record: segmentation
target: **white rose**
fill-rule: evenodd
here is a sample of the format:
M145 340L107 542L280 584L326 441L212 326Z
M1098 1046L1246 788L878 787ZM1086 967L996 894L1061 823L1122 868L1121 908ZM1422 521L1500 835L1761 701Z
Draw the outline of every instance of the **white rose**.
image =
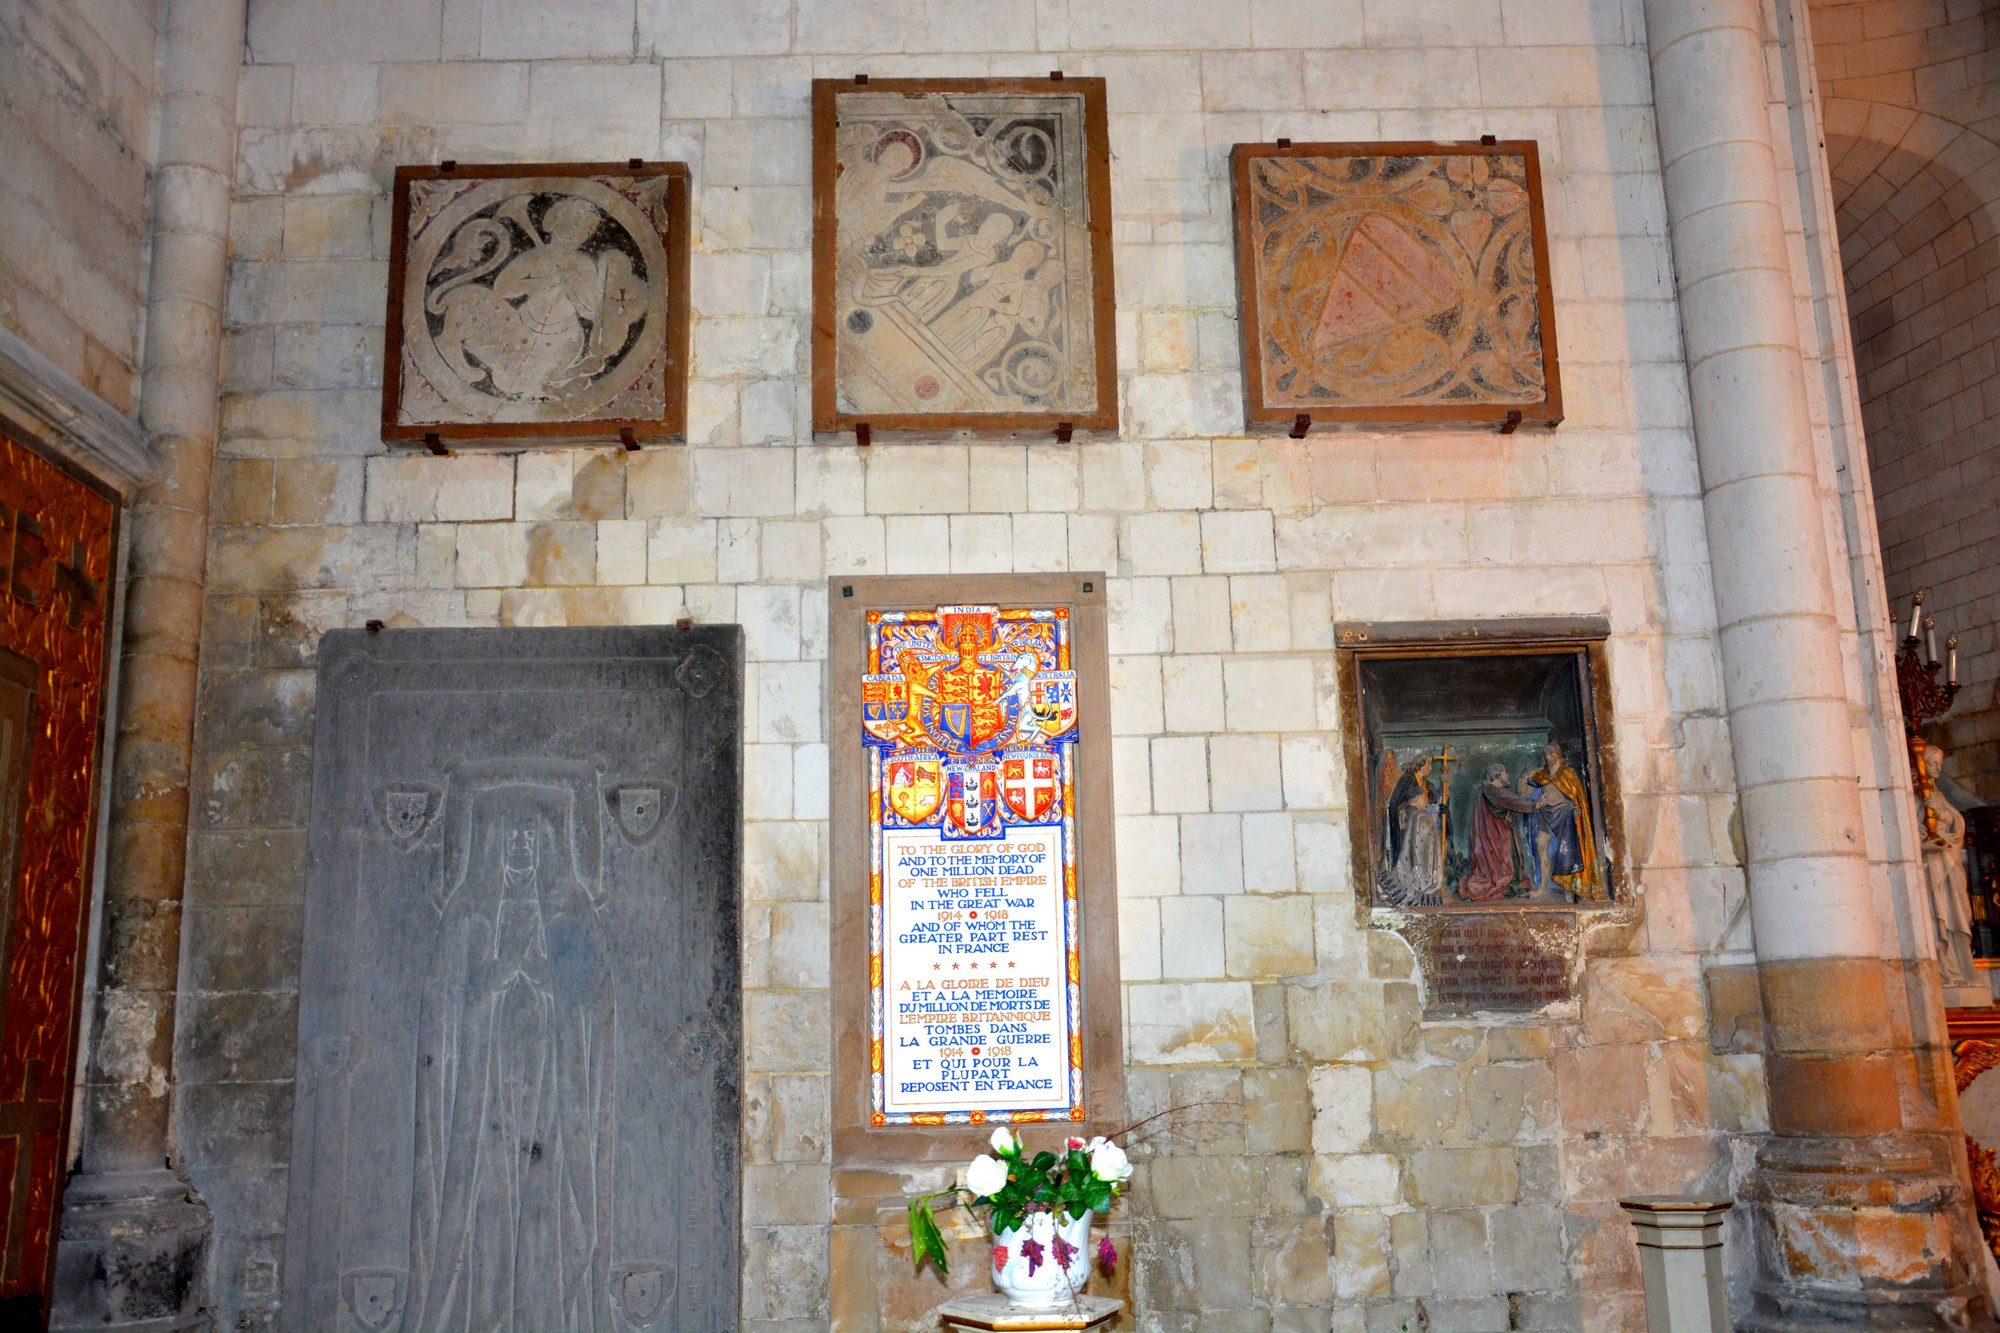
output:
M994 1151L1004 1157L1018 1156L1018 1143L1010 1127L1003 1125L995 1129L990 1138L990 1144Z
M1006 1186L1008 1178L1007 1169L1003 1163L985 1154L980 1154L965 1169L963 1178L965 1187L978 1197L989 1197L997 1193Z
M1099 1180L1109 1183L1121 1183L1129 1180L1133 1173L1133 1168L1125 1152L1115 1144L1103 1139L1094 1140L1090 1155L1090 1164L1093 1175Z

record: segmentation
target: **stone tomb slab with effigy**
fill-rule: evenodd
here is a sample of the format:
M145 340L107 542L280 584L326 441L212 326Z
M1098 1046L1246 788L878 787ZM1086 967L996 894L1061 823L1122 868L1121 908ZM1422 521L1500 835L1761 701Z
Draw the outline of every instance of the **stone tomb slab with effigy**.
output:
M738 1260L740 1053L739 939L741 636L735 626L688 628L334 631L321 644L284 1279L285 1326L328 1331L719 1329L737 1325Z
M1526 140L1470 143L1401 142L1236 144L1232 161L1246 412L1251 426L1290 426L1295 433L1326 425L1554 425L1563 417L1537 144Z

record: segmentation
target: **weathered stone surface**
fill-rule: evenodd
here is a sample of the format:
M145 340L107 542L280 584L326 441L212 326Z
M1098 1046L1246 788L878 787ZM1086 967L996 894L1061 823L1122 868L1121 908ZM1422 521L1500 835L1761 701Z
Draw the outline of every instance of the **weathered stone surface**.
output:
M737 1270L739 1087L738 865L741 638L733 626L701 629L339 632L319 652L319 703L284 1284L287 1327L336 1329L396 1305L427 1324L480 1326L499 1312L610 1327L614 1307L640 1323L665 1312L681 1326L726 1327L737 1321L737 1286L708 1277ZM763 1167L749 1181L749 1243L791 1255L756 1316L811 1315L825 1304L809 1255L825 1221L826 1168L808 1163ZM802 1132L786 1130L783 1146L796 1155ZM806 1110L803 1137L822 1134Z

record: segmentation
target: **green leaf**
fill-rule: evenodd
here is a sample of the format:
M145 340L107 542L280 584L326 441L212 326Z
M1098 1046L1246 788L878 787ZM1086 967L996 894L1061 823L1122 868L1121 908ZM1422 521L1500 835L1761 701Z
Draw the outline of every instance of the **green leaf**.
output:
M910 1203L908 1211L915 1263L919 1270L926 1258L935 1263L941 1273L948 1274L948 1258L944 1241L927 1201L915 1200Z

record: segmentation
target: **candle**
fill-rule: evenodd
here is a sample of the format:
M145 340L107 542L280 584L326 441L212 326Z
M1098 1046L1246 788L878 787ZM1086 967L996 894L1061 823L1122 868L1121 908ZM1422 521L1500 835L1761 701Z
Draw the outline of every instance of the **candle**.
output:
M1921 589L1915 593L1909 631L1907 637L1913 640L1917 638L1919 632L1924 594Z
M1934 629L1934 618L1926 617L1924 621L1924 635L1926 647L1926 662L1934 668L1938 662L1935 644Z
M1957 685L1957 669L1958 641L1955 635L1948 637L1946 643L1948 656L1947 683L1953 686Z

